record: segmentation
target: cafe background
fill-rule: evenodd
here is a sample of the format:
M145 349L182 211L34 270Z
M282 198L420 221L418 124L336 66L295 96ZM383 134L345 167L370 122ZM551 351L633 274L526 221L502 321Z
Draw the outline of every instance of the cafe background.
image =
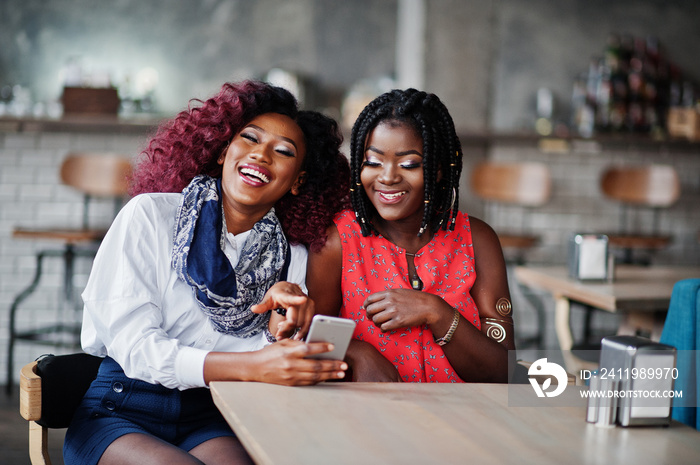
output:
M440 95L452 113L465 150L465 170L460 197L461 209L487 220L498 232L520 223L524 214L532 231L543 239L525 258L530 263L566 264L568 240L574 232L614 231L620 225L619 206L601 196L598 178L607 165L660 163L675 166L681 178L681 200L660 214L658 228L674 237L670 247L655 254L653 263L685 265L700 264L700 143L668 137L661 111L643 127L604 128L580 116L587 107L575 96L610 50L610 35L658 46L661 56L674 67L679 93L672 104L694 106L700 95L694 87L700 78L700 3L694 1L642 0L490 0L362 0L344 1L322 0L251 1L79 0L0 0L0 317L0 374L5 372L9 308L16 295L33 279L36 252L58 244L11 238L14 226L78 226L81 216L81 197L58 181L60 163L69 151L101 151L136 156L160 119L174 115L193 97L202 99L216 92L223 82L253 77L270 80L292 87L305 105L350 123L367 99L393 87L416 86ZM530 212L485 204L469 191L469 167L482 160L545 162L553 172L552 199ZM25 328L60 316L79 319L79 314L61 303L61 261L49 259L38 291L23 303L17 324ZM120 99L117 116L65 112L69 103L61 99L64 87L116 88ZM513 285L518 333L534 332L535 314ZM16 368L46 351L61 351L20 342L16 351ZM92 225L109 225L112 213L109 203L98 201L90 211ZM79 261L73 283L79 290L88 277L90 260ZM547 319L546 348L556 348L552 318ZM652 215L640 215L636 228L651 230Z

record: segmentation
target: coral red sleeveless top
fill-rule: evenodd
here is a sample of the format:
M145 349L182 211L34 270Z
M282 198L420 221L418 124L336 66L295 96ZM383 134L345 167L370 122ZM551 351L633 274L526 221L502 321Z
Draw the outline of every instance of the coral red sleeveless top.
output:
M340 316L357 322L354 338L370 343L395 365L401 377L407 382L463 382L452 368L441 347L434 342L434 336L427 325L396 330L384 333L369 319L361 307L366 297L376 292L394 288L412 289L409 278L404 249L399 248L382 236L375 235L363 237L354 212L347 210L338 215L335 220L342 243L342 271L341 286L343 298ZM470 293L476 277L470 223L467 215L460 212L457 217L454 231L439 230L428 244L421 249L414 258L415 269L424 285L422 290L439 296L460 312L463 317L480 329L479 313Z

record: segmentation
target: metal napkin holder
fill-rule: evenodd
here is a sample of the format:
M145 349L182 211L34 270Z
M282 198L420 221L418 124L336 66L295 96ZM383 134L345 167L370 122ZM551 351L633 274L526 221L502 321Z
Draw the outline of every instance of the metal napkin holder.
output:
M671 420L672 397L657 397L653 394L673 391L674 380L677 376L676 365L677 352L674 347L637 336L613 336L603 338L600 357L599 369L591 375L589 390L616 394L612 396L589 396L586 420L599 426L615 426L659 425L668 426Z
M569 273L571 277L580 280L603 281L608 281L612 279L613 271L612 255L608 254L608 236L603 234L589 234L579 233L573 235L569 242Z

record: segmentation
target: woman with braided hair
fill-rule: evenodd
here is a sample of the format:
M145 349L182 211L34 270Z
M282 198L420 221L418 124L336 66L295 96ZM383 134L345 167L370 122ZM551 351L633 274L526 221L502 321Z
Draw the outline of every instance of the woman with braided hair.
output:
M331 344L305 343L300 340L309 329L315 306L305 293L306 247L319 248L333 217L347 205L349 170L347 160L339 151L342 138L335 121L316 112L299 111L296 99L287 90L260 82L225 83L217 95L194 104L160 127L138 162L132 184L133 197L117 216L99 249L83 297L85 303L81 340L84 351L103 358L97 375L75 413L64 443L65 464L224 464L253 463L214 404L207 386L214 380L246 380L288 385L308 385L343 378L347 363L336 360L313 360L306 357L331 350ZM285 309L285 317L271 310Z
M459 184L462 165L462 150L449 112L436 95L412 89L391 91L378 97L366 106L353 126L351 138L351 197L353 208L338 215L327 233L327 240L320 252L310 254L307 275L308 294L315 302L317 312L353 319L358 324L346 358L355 381L455 382L507 382L508 350L514 349L513 322L503 254L496 234L487 224L458 210Z

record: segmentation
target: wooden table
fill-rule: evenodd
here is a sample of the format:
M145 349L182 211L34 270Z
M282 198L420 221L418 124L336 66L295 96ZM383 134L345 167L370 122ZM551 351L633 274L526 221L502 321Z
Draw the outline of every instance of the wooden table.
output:
M288 387L258 383L234 382L211 382L211 389L214 401L257 464L463 464L467 463L486 464L522 463L545 464L632 464L697 463L700 458L700 432L675 421L670 427L602 428L585 422L585 401L578 394L582 387L570 385L564 393L575 399L568 407L508 407L513 388L534 398L531 385L369 383L326 383L309 387Z
M575 363L567 352L573 347L574 341L570 325L570 315L571 301L579 302L611 313L623 312L626 318L619 333L631 333L633 328L642 327L652 333L652 339L659 339L661 326L653 320L655 312L665 312L668 307L674 284L680 280L700 277L700 267L639 266L627 265L618 265L615 270L615 276L613 282L580 281L570 277L567 268L563 266L519 266L515 268L515 276L519 283L532 288L542 289L552 294L555 302L555 327L558 340L567 364L567 369L576 371L580 368L590 368L590 364Z

